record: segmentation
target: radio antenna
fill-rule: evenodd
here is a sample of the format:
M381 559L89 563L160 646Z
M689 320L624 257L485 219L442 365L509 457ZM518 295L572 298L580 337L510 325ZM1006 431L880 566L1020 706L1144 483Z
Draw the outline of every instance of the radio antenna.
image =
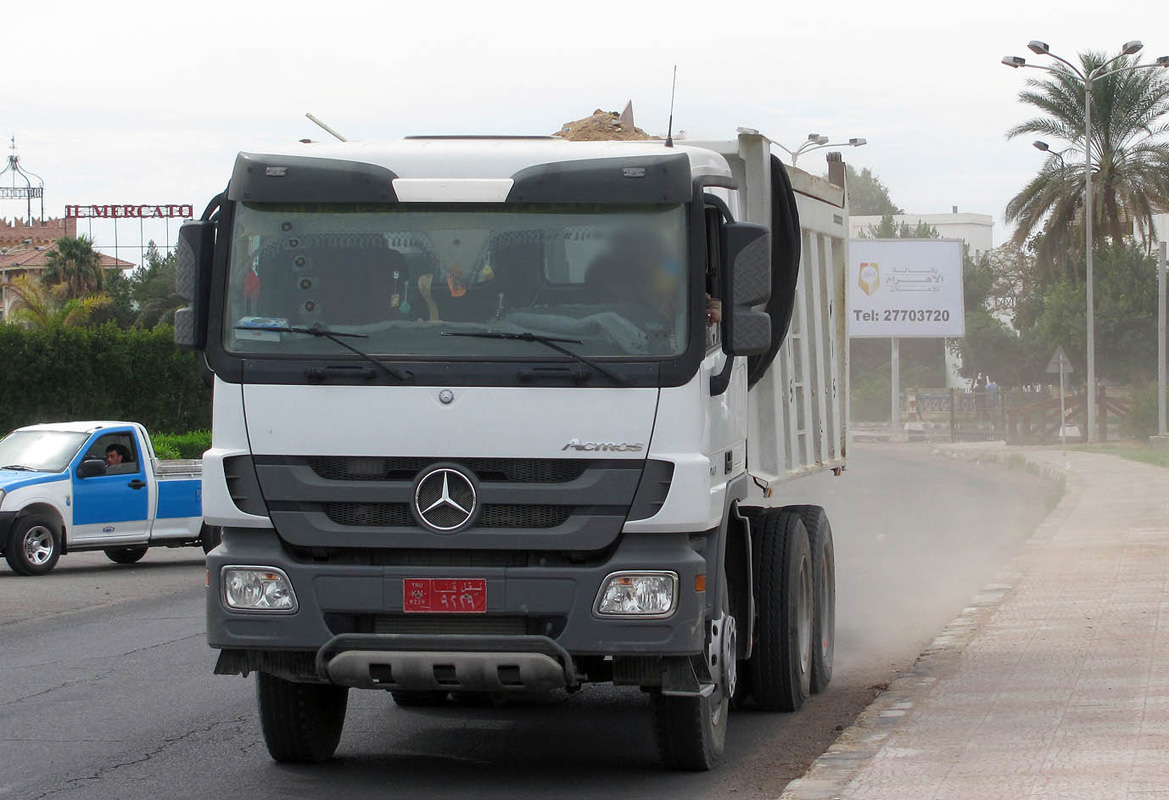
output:
M342 142L347 142L348 140L324 122L310 112L306 112L305 116L311 121Z
M670 106L668 127L668 131L665 146L668 148L673 148L672 129L676 82L677 65L675 64L673 68L673 75Z

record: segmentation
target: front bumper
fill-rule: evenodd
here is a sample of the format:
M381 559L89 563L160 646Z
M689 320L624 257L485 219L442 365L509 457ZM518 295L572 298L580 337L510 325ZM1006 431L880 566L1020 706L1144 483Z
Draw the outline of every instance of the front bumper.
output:
M433 667L457 660L467 665L464 674L482 673L488 684L519 669L526 683L550 686L547 658L560 663L567 687L576 682L571 660L586 656L688 656L702 652L705 635L705 592L696 591L696 576L715 572L702 553L717 550L706 546L705 536L690 534L626 534L603 563L572 564L535 556L528 566L455 567L324 563L292 559L274 532L225 528L221 546L208 555L209 585L207 598L208 644L231 651L315 653L317 678L355 686L377 685L368 667L379 662L400 675L435 675ZM664 619L599 618L592 610L601 584L613 571L646 569L675 571L680 581L676 612ZM234 612L223 607L220 573L224 565L274 566L287 573L300 603L296 613ZM487 584L485 615L407 614L403 612L403 580L415 578L482 578ZM527 635L507 635L502 623L527 625ZM410 688L431 688L429 677L410 680Z

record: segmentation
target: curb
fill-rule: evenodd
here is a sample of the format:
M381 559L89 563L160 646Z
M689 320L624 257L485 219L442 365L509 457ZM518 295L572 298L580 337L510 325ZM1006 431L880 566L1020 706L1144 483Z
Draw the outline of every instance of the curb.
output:
M973 449L938 447L930 451L935 455L979 463L986 462L1010 468L1024 468L1062 485L1064 491L1058 503L1031 536L1026 539L1020 551L971 600L964 610L927 646L911 667L899 673L886 690L872 702L820 757L815 760L804 775L788 784L778 800L842 800L854 775L878 753L888 738L913 711L918 700L930 692L941 677L950 671L988 618L994 615L1005 598L1026 572L1024 562L1027 554L1044 547L1078 501L1081 486L1077 475L1051 464L1029 458L1027 453L1004 453Z

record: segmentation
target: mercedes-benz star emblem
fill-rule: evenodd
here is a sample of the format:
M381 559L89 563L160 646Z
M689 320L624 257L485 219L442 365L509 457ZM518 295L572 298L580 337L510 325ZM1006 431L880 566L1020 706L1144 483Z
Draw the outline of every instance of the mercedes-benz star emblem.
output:
M435 532L450 533L469 526L475 518L477 509L477 494L473 479L457 468L440 466L432 469L419 479L415 487L414 510L419 523Z

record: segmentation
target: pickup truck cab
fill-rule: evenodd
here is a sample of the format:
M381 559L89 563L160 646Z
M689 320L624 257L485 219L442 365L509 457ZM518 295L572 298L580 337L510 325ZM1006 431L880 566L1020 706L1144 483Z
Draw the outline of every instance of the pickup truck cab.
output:
M43 575L53 569L61 555L74 551L103 550L113 562L127 564L140 560L150 546L214 546L214 533L202 526L201 461L158 461L145 428L137 423L96 421L40 424L17 429L0 440L0 549L12 570L21 575Z

